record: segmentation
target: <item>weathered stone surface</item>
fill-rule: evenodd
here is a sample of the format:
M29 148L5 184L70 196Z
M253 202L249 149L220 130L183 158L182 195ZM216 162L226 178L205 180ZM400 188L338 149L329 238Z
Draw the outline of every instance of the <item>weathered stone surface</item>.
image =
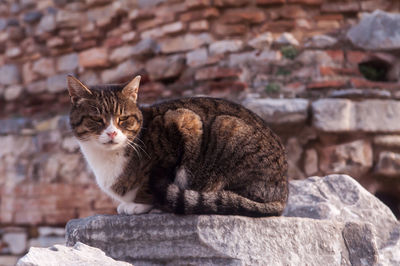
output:
M374 137L374 144L382 146L391 147L400 147L400 135L381 135L383 136L378 136Z
M43 266L58 265L62 266L73 265L79 266L92 265L107 266L111 265L124 266L132 265L125 262L117 261L105 255L104 252L97 248L91 247L79 242L72 247L68 247L61 245L57 245L47 248L38 248L34 247L30 248L29 253L20 259L17 263L18 266Z
M132 55L139 58L148 57L158 53L160 50L161 49L158 43L155 41L151 39L143 39L132 48Z
M318 171L318 155L316 150L314 149L307 149L305 153L304 166L304 170L306 175L309 176L316 174Z
M375 168L375 172L382 175L389 176L396 176L400 175L400 154L398 153L388 151L384 151L379 154L379 157L378 162Z
M349 174L357 178L371 169L373 162L373 156L371 144L369 142L362 140L357 140L355 141L337 145L325 146L320 150L320 154L321 154L319 163L320 169L326 173L344 173Z
M400 102L391 100L367 100L358 102L354 102L346 99L321 99L312 103L313 122L315 127L322 131L335 132L351 131L378 132L395 132L400 131L400 123L398 123L398 117L400 117Z
M211 44L210 43L209 50L211 54L222 54L226 52L236 52L242 49L243 47L243 41L241 40L221 40L223 41L218 41Z
M34 72L42 76L46 77L54 75L56 72L54 61L54 59L52 58L40 58L40 59L34 62L33 64L33 68L32 68Z
M266 32L266 33L261 34L254 38L248 41L248 44L252 47L258 49L262 49L269 48L273 41L274 40L272 35L270 32Z
M66 88L66 74L59 74L49 77L47 80L47 89L50 93L51 92L55 93L64 91Z
M183 36L179 36L174 38L166 39L162 41L161 42L161 52L166 53L173 53L178 52L189 51L198 48L203 45L206 44L210 43L212 41L212 37L209 34L205 33L204 33L196 35L192 34L188 34Z
M172 78L177 77L181 74L184 69L185 65L185 57L182 55L173 55L164 58L162 57L157 57L148 61L145 67L150 76L151 80L158 80Z
M23 87L19 85L13 85L8 87L7 87L4 92L4 99L7 101L11 101L16 99L21 95L23 91Z
M18 231L20 232L7 232L3 234L2 238L5 243L8 247L10 251L11 254L21 254L26 250L27 240L27 233L23 231Z
M387 13L378 9L372 13L368 14L364 14L359 24L352 27L347 34L348 39L356 46L368 50L387 50L400 49L400 14Z
M8 64L0 67L0 85L11 85L19 83L21 79L21 75L19 70L17 66L12 64Z
M376 239L377 248L379 249L379 257L380 265L397 265L400 261L400 225L399 223L389 208L371 194L352 178L346 175L329 175L323 178L317 177L311 177L305 180L298 180L290 182L288 203L283 216L298 217L304 217L349 223L361 221L371 224L373 226ZM361 230L365 232L358 234L357 238L365 236L365 241L361 239L361 243L367 244L370 233L370 229L361 227L355 231ZM367 246L360 245L364 250L372 247L368 243ZM353 226L350 224L346 224L347 230ZM351 257L355 250L350 250ZM362 254L363 250L357 251ZM345 235L350 232L344 232Z
M317 36L313 36L305 45L305 47L323 49L331 47L337 43L337 39L333 37L326 35L315 35Z
M101 77L102 83L107 83L105 84L120 82L126 82L130 80L134 75L136 73L143 68L143 65L139 62L132 59L130 59L120 64L114 68L105 70L101 73Z
M186 54L186 62L189 66L194 67L201 66L207 63L208 59L208 54L206 49L204 48L200 48L202 49L197 49Z
M309 101L305 99L250 99L242 104L259 115L266 121L272 123L300 123L305 121L308 117L308 113Z
M298 46L299 44L298 40L290 33L286 32L282 34L275 40L275 43L282 45L291 45Z
M79 220L71 220L67 226L67 245L73 245L79 241L100 248L113 258L128 261L138 265L155 263L160 264L177 264L248 265L292 265L302 263L317 265L325 264L334 265L350 265L350 260L377 260L377 252L376 248L367 254L358 251L363 246L374 247L374 239L366 238L366 242L360 243L358 238L364 231L368 231L368 226L362 223L354 224L354 228L343 239L342 232L348 225L341 223L300 218L290 218L276 217L257 219L235 216L177 216L169 214L149 214L134 216L105 216L98 215ZM349 258L345 240L349 245L349 249L355 250ZM281 250L285 250L285 256L282 256Z
M79 58L77 53L71 53L62 56L57 59L57 67L58 71L65 72L69 71L73 71L77 69L79 65Z
M108 52L106 48L91 48L93 49L86 50L80 53L79 56L79 64L84 67L103 67L108 65Z

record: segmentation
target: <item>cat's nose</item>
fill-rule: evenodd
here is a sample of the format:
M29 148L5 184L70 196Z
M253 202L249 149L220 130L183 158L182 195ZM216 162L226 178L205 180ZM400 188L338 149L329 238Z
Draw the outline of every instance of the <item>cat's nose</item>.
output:
M107 132L107 135L112 139L114 139L117 134L117 132L115 131L111 132Z

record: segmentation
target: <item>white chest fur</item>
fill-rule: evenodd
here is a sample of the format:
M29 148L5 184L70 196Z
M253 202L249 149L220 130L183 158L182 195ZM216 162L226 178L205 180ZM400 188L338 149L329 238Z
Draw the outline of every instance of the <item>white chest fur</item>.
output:
M96 178L97 183L101 189L114 199L115 199L121 202L129 202L133 201L136 195L136 190L128 192L122 197L114 193L111 188L123 171L127 162L127 158L124 157L124 153L123 149L114 150L106 151L99 148L89 142L79 142L82 151L90 167L94 173Z

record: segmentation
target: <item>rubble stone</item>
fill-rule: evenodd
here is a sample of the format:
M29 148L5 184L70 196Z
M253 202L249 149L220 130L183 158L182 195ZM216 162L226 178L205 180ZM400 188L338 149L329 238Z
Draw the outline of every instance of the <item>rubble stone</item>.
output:
M375 168L375 173L386 176L396 176L400 175L400 154L398 153L387 151L382 151L381 153L380 151L378 162Z
M21 75L17 66L12 64L8 64L6 65L0 66L0 85L11 85L19 83L21 79Z

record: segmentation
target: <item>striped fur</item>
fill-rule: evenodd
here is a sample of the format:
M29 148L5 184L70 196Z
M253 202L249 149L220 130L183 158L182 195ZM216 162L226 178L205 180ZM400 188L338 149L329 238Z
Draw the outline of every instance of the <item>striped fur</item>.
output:
M109 126L109 119L126 137L126 141L118 152L123 154L123 164L117 176L101 177L111 179L109 187L103 189L125 204L131 201L149 206L153 205L165 211L181 214L209 214L242 215L258 217L262 216L281 215L288 197L287 165L284 149L278 137L272 132L261 118L240 105L220 99L208 98L189 98L167 101L147 107L139 107L136 103L137 89L126 93L126 86L113 85L81 88L78 92L72 88L70 92L73 105L71 112L71 125L76 136L81 143L98 140L103 131ZM92 115L104 117L104 125L95 127L86 118ZM112 154L114 150L104 147L104 153ZM123 197L135 191L134 199ZM117 117L129 117L121 123ZM75 83L69 86L80 87ZM138 210L130 213L140 213Z

